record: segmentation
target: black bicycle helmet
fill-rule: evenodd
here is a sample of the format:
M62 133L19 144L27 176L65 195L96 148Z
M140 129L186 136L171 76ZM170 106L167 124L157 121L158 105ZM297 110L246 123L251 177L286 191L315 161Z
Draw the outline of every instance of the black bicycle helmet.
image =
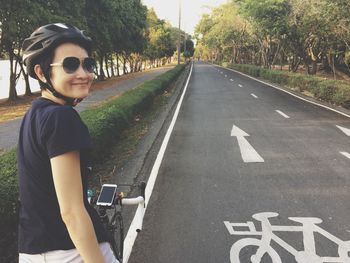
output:
M76 43L86 49L90 55L92 48L92 41L90 37L84 35L83 31L79 30L78 28L68 24L62 23L53 23L55 24L50 24L40 27L33 32L30 37L25 39L22 46L23 52L23 61L26 66L28 74L32 77L38 79L34 71L34 66L40 62L41 58L54 50L58 45L68 42ZM48 83L44 86L52 92L54 96L64 99L67 103L71 104L75 104L78 99L73 98L69 98L61 94L54 90L50 81L49 72L43 72L46 78Z

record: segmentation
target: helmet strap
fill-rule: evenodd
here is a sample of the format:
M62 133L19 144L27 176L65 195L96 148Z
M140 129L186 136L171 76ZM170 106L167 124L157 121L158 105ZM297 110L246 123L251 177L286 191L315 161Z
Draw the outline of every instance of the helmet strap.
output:
M48 90L56 97L61 99L64 100L66 105L73 106L73 107L83 100L82 98L74 98L68 97L60 93L54 89L50 79L49 74L46 74L46 72L44 72L44 75L47 82L43 82L44 85L42 86Z

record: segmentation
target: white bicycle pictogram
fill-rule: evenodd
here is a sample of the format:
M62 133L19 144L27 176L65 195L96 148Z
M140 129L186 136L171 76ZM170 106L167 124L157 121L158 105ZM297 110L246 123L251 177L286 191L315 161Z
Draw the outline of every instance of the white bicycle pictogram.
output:
M244 238L239 240L232 245L230 252L230 259L231 263L240 263L240 253L242 249L248 246L253 246L257 247L256 253L250 257L251 263L260 263L262 258L266 254L270 257L273 263L282 263L281 257L271 245L271 241L273 241L293 255L297 263L324 263L329 262L350 263L350 241L344 241L329 233L317 225L323 221L319 218L313 217L289 217L289 220L303 224L300 226L292 226L270 225L269 218L277 217L279 213L267 212L254 214L252 217L261 222L261 227L262 231L256 231L255 224L251 221L247 221L247 223L232 223L228 221L224 221L225 226L231 235L261 236L261 239L255 238ZM321 257L316 254L315 240L314 233L319 233L331 241L338 245L338 256L334 257ZM304 249L303 251L299 251L272 232L302 232ZM233 227L248 227L249 231L236 231Z

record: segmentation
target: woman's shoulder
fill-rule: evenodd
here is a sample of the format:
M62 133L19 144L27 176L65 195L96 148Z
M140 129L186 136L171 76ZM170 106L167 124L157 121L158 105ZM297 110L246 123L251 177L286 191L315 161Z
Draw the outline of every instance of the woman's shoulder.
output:
M71 122L81 121L80 117L76 110L74 109L70 106L62 105L58 104L46 99L38 99L41 101L38 101L36 106L37 106L38 111L41 116L39 119L40 119L41 124L58 124L62 122L68 123Z

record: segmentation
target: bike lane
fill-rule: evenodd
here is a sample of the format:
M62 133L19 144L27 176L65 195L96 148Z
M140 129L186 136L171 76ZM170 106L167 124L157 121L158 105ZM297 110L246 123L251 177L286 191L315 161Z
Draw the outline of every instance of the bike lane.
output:
M319 217L324 221L320 226L342 240L350 239L349 210L349 161L327 148L350 148L348 138L340 136L336 129L326 128L334 123L350 124L346 118L290 98L283 93L259 87L250 80L230 81L230 77L235 80L241 77L236 74L228 72L221 74L222 70L205 64L196 64L181 110L163 160L155 187L144 220L144 229L138 237L129 262L230 262L231 245L244 238L251 238L245 242L237 243L236 250L251 242L256 245L261 245L261 224L251 216L263 212L276 212L275 217L269 221L272 225L293 226L302 226L292 221L287 217ZM251 135L246 139L265 160L258 162L244 162L237 142L239 137L231 137L233 124ZM292 226L279 232L277 236L299 251L304 250L302 234L294 231ZM293 255L285 250L286 244L274 241L268 251L274 257L281 257L283 262L297 262ZM337 254L337 247L318 235L315 245L320 256L332 256ZM252 246L242 250L240 262L246 262L257 247ZM276 114L273 105L277 105L290 114L293 120L289 121ZM242 235L232 234L232 223L244 223L237 226ZM256 92L261 100L257 102L250 92ZM266 255L260 262L272 262ZM308 254L310 260L304 262L318 262ZM256 231L252 236L253 223ZM308 257L300 254L301 259Z

